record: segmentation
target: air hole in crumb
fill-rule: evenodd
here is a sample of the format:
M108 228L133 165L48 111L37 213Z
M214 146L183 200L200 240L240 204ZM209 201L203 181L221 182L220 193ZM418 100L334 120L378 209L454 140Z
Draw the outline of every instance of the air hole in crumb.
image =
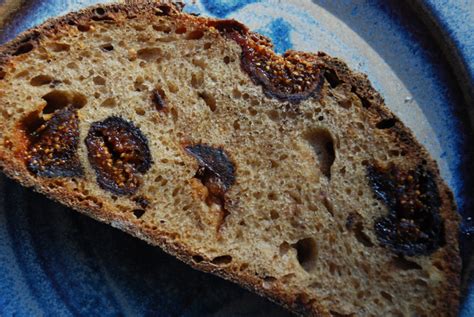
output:
M106 84L106 79L101 76L95 76L93 79L94 84L96 85L100 85L102 86Z
M235 87L232 91L232 94L233 98L239 99L239 97L240 99L242 95L240 91L236 88Z
M235 120L233 124L234 129L236 130L240 130L240 124L238 120Z
M87 24L79 24L78 23L77 28L80 32L88 32L91 28L91 26Z
M156 47L146 47L148 48L144 48L137 51L137 57L148 62L157 60L159 58L162 56L162 51L160 48Z
M341 313L337 311L331 310L330 309L330 314L334 317L352 317L356 315L355 313Z
M0 71L0 80L3 80L5 78L6 74L6 72L4 71Z
M257 110L253 108L249 108L248 111L249 109L249 114L253 116L257 115L258 114Z
M166 95L164 91L161 87L157 87L152 91L151 98L152 102L156 110L159 111L163 110L166 106Z
M173 190L172 195L174 197L176 197L178 194L181 188L177 187Z
M334 217L334 209L333 205L329 199L325 195L322 200L323 200L323 204L330 215Z
M196 40L200 39L204 36L204 32L201 30L193 30L187 34L185 38L188 40Z
M273 121L279 121L279 113L278 111L273 109L274 110L271 110L267 112L267 116Z
M396 268L403 270L422 270L422 268L420 265L415 262L409 260L402 256L398 256L394 258L393 258L391 262Z
M97 7L94 11L95 14L99 16L103 16L105 13L105 9L100 7L98 9Z
M170 109L170 112L173 120L175 123L178 119L178 110L174 107Z
M206 67L208 66L204 59L200 59L196 58L192 60L192 63L197 66L201 68L202 69L208 68Z
M15 78L23 78L28 76L29 74L29 70L25 70L21 71L15 75Z
M339 78L335 71L331 69L326 69L324 73L324 77L329 83L331 87L331 88L335 88L341 84L342 82Z
M273 283L278 280L276 278L271 276L267 276L266 278L265 276L263 283L262 282L262 286L264 289L268 289L271 288L272 284Z
M206 51L207 50L211 48L212 47L212 43L208 43L210 42L206 43L205 43L203 47Z
M54 90L42 97L46 102L46 106L42 109L43 114L50 114L55 112L56 110L64 108L69 105L71 105L75 108L82 108L87 103L87 99L84 95L77 93L72 93L58 90Z
M142 116L146 114L146 111L142 108L136 108L135 110L136 114Z
M325 129L321 128L317 128L309 131L303 136L312 148L315 154L316 159L319 168L323 175L330 179L331 175L331 166L333 165L335 158L335 151L333 138L329 131Z
M72 69L78 69L78 65L76 63L72 62L70 64L69 62L66 66L67 68Z
M167 34L171 32L172 31L170 27L167 25L153 25L153 29L157 31L162 32Z
M56 42L52 42L52 43L47 44L47 46L51 51L56 52L69 51L70 49L70 45L65 43Z
M229 56L225 56L223 60L225 64L229 64L230 62L230 57Z
M392 295L384 291L381 291L380 293L382 297L386 299L387 301L392 302L392 297L393 299Z
M180 27L176 28L175 33L178 34L183 34L187 32L187 31L186 27L182 26L178 26Z
M172 82L168 82L167 84L168 88L171 93L177 93L179 90L178 86L174 83Z
M50 84L53 80L53 77L52 77L48 75L39 75L34 77L30 80L30 84L33 86L39 86L46 85Z
M204 74L201 72L197 72L199 73L193 73L191 76L191 84L193 88L197 88L201 87L204 81Z
M214 258L211 262L212 264L217 265L224 265L228 264L232 262L232 257L228 255L222 255L224 256L219 256Z
M276 200L277 200L278 195L274 192L270 192L268 195L268 199L271 200L275 201Z
M283 255L287 254L291 247L289 243L285 241L286 242L281 243L279 247L279 252L280 256L285 256Z
M429 285L428 284L425 280L421 279L416 279L414 282L415 285L425 288Z
M354 233L355 236L358 241L359 242L363 245L367 247L373 247L374 245L371 240L369 236L364 232L364 230L362 222L357 222L359 223L356 223L353 229Z
M146 210L140 209L135 209L137 210L133 210L133 213L136 218L139 219L144 215L145 211Z
M134 89L139 92L148 90L147 84L146 86L144 83L144 79L140 76L139 76L135 79L134 84Z
M109 52L114 50L114 46L110 43L106 43L108 44L104 44L100 46L101 50L105 52Z
M380 121L376 124L376 128L379 129L389 129L395 126L395 125L397 121L395 118L388 118L390 119L385 119Z
M116 106L117 104L117 103L115 99L116 98L110 97L106 99L101 103L100 107L101 106L102 107L106 107L111 108Z
M299 263L305 270L309 272L316 267L317 254L317 250L316 241L312 238L305 238L300 240L292 246L297 250L297 258Z
M200 263L204 261L204 258L202 256L198 255L194 255L193 257L192 255L192 260L196 263Z
M279 218L279 213L277 211L273 210L271 210L270 213L271 219L273 219L274 220Z
M206 92L202 92L198 94L200 98L202 98L211 111L214 112L217 108L217 103L214 97Z
M34 46L30 41L19 46L13 54L15 56L16 56L20 55L25 54L33 50Z

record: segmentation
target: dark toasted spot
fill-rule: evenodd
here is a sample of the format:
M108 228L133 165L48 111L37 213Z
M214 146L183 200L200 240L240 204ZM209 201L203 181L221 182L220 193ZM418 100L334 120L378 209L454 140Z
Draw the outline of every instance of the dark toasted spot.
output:
M374 229L380 243L397 253L410 256L429 254L445 244L444 223L439 213L441 202L434 175L421 164L412 170L402 170L392 163L385 167L375 163L367 167L367 176L377 199L384 203L389 211L388 215L375 220Z
M139 188L141 181L140 175L146 173L151 166L152 162L151 154L148 145L148 141L139 129L131 123L121 118L113 116L108 118L103 121L93 123L85 140L88 152L88 157L92 167L96 173L98 183L100 187L113 193L119 195L126 195L135 193Z
M24 123L28 125L27 129L32 129L36 129L29 135L31 144L28 150L27 159L27 168L33 173L40 176L49 177L70 177L83 175L83 169L77 154L79 135L79 119L77 114L77 110L72 107L68 107L55 112L52 118L47 121L38 118L38 111L28 117ZM36 120L32 119L36 117Z

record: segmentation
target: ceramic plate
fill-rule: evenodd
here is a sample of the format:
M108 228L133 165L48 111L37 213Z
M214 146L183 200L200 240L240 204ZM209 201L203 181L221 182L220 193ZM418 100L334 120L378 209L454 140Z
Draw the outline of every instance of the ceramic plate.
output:
M453 190L463 219L461 236L462 250L465 266L462 317L474 316L474 295L469 295L469 265L472 224L473 171L469 163L472 158L468 145L472 144L474 56L474 2L467 0L396 1L392 0L365 1L297 0L286 1L270 0L206 0L190 1L184 10L208 16L237 19L273 39L277 52L282 53L289 49L325 52L344 59L354 69L366 73L377 90L381 92L390 108L409 126L438 162L442 175ZM273 304L221 279L191 269L161 251L125 234L65 208L0 176L0 316L77 316L139 316L143 315L180 316L288 316L287 312ZM50 0L34 1L0 0L0 43L4 43L22 31L54 16L98 2L91 0Z

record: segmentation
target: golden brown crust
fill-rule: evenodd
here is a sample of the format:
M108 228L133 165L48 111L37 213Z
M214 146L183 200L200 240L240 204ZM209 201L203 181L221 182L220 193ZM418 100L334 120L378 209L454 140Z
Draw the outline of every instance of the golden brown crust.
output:
M18 158L0 150L0 167L6 175L20 182L23 186L30 187L43 194L93 218L111 225L161 248L186 263L197 269L215 274L239 284L286 307L299 314L307 316L324 316L326 310L313 300L309 300L305 294L289 294L276 287L269 289L263 287L261 278L240 272L236 266L219 267L212 264L210 259L193 261L194 255L178 237L150 228L142 226L138 220L125 215L119 215L108 212L108 206L97 202L80 199L79 195L64 188L50 187L54 180L46 179L40 181L32 176ZM392 129L387 129L386 133L403 145L407 153L407 159L416 161L427 160L426 166L436 175L436 181L442 201L441 216L445 220L446 238L446 246L433 255L448 277L449 285L444 291L445 303L442 310L438 312L440 316L455 316L458 309L459 297L459 283L460 261L458 247L458 216L452 211L456 209L452 193L440 177L436 163L414 138L412 134L384 104L382 97L374 90L365 75L352 72L344 62L321 53L317 54L298 53L303 58L317 62L321 69L335 75L339 81L349 84L364 106L374 126L382 119L393 118L397 121ZM211 20L182 14L180 6L146 1L138 4L123 4L101 5L93 7L55 19L49 20L43 24L22 34L12 41L0 48L0 80L4 73L4 67L11 62L12 58L35 48L39 40L44 37L53 37L61 33L67 33L70 26L86 25L89 20L117 21L134 18L138 15L149 14L178 16L184 23L188 20L206 27L212 26ZM244 30L246 40L267 47L271 47L270 41Z

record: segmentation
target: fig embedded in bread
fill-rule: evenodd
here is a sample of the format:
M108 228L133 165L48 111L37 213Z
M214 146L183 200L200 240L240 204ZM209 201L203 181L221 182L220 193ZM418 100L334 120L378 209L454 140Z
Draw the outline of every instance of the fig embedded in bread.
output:
M325 54L290 51L278 56L269 40L236 21L211 19L183 14L179 6L163 2L142 2L135 4L100 5L50 20L2 46L0 53L0 166L6 175L70 207L160 247L195 268L222 276L273 300L298 314L312 316L456 316L458 308L460 263L457 237L458 217L451 192L441 178L436 163L402 123L387 107L364 75L351 71L343 61Z

